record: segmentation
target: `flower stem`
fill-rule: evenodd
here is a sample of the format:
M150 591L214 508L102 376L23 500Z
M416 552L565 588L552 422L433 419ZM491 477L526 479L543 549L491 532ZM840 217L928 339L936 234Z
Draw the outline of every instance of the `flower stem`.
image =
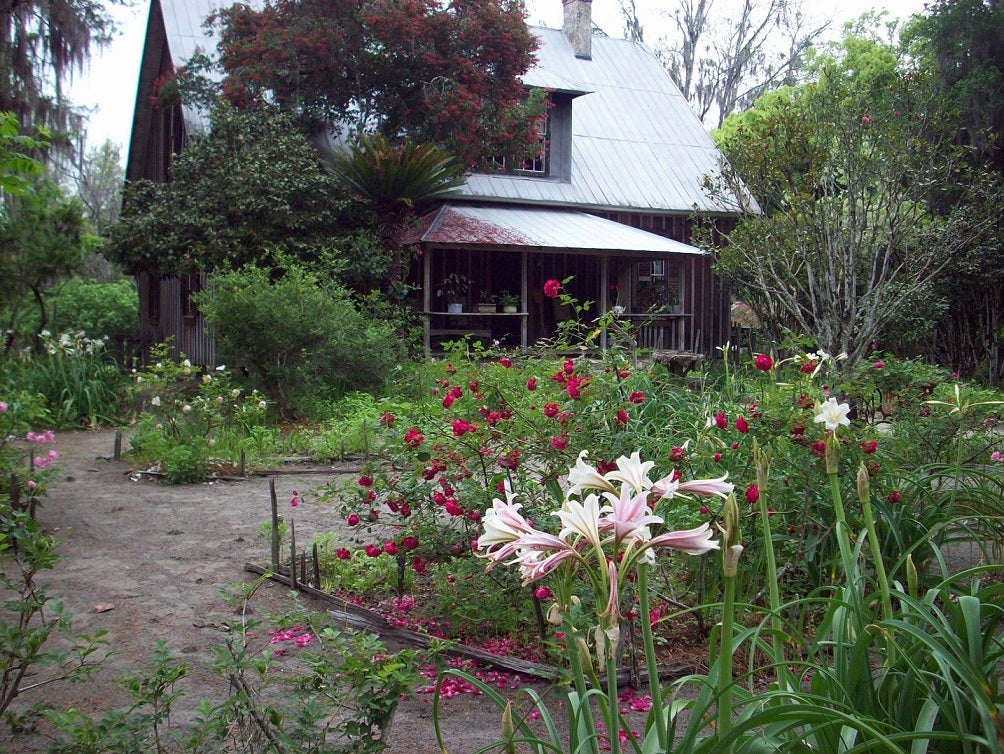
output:
M720 644L718 688L718 736L720 740L726 737L730 731L732 719L732 664L733 618L736 575L728 575L724 577L725 587ZM728 754L729 749L723 749L723 754Z
M606 661L607 683L605 709L607 721L607 730L611 754L620 754L619 718L617 698L618 694L617 671L617 646L610 641L605 633L603 639L606 643Z
M858 581L857 565L851 555L849 531L842 500L838 477L837 473L828 473L836 523L836 535L841 557L841 562L848 584L854 584Z
M637 568L641 627L647 667L649 688L654 710L653 723L656 727L656 731L659 751L668 751L668 732L666 724L666 716L663 706L661 685L659 681L658 666L650 617L648 581L648 564L640 563Z
M594 754L599 754L599 748L589 704L583 666L579 655L578 632L567 619L564 624L565 632L566 651L573 678L573 683L578 699L578 705L569 707L569 730L571 751L590 751ZM583 748L583 742L578 735L581 727L589 740L588 748Z
M785 657L780 620L780 601L775 551L774 550L765 493L761 491L759 504L766 558L766 577L769 600L774 669L776 679L780 687L784 675Z

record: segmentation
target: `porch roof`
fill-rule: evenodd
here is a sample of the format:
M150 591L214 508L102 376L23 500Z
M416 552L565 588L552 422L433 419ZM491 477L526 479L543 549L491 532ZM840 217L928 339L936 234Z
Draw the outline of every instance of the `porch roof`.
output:
M406 242L439 245L530 247L559 250L632 252L637 253L703 255L703 251L693 246L586 213L567 209L472 205L448 203L422 218L421 223L406 236Z

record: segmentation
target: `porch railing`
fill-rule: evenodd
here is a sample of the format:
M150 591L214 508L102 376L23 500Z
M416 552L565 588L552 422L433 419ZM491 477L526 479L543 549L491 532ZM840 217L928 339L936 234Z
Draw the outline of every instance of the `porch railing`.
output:
M636 338L638 347L646 350L667 350L686 351L690 349L687 336L687 323L692 316L687 314L631 315L625 314L638 329Z

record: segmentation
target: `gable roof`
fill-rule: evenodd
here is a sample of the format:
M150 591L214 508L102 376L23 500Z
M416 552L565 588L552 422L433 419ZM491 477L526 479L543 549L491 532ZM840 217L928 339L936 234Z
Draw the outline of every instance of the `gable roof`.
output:
M523 77L526 84L557 88L553 81L568 81L582 93L572 104L572 148L570 181L517 175L475 174L458 193L473 198L576 207L594 210L615 210L629 208L636 211L690 213L733 213L709 199L702 187L704 176L718 173L720 153L704 127L657 58L644 44L595 35L591 41L592 59L577 58L562 30L533 28L542 43L537 51L537 65Z
M586 210L667 213L735 214L710 199L702 187L705 176L717 173L720 154L706 130L655 55L642 43L600 36L591 37L592 59L577 58L562 30L533 27L540 41L536 65L523 77L526 84L575 95L572 110L571 179L497 174L474 174L452 195L459 199L566 207ZM216 43L203 26L204 19L217 8L231 4L226 0L152 0L144 60L160 53L154 47L155 12L162 11L167 53L176 68L198 51L213 51ZM144 162L141 108L148 110L155 74L141 77L127 173L133 179L130 167ZM188 133L202 131L207 125L205 114L186 106L183 114Z

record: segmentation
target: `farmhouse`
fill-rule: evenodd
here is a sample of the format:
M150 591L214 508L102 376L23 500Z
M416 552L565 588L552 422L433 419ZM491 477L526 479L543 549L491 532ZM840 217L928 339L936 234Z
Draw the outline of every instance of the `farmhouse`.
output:
M534 159L516 165L500 163L498 172L473 175L415 227L407 240L423 251L410 275L423 291L415 306L424 320L426 348L466 334L522 347L553 334L556 323L570 315L557 300L543 295L544 282L575 277L569 288L578 299L594 302L589 317L613 310L637 326L637 342L644 348L710 353L729 338L729 299L712 272L713 256L689 245L695 222L730 226L735 215L706 196L701 184L718 170L719 151L657 58L643 44L591 34L591 0L564 0L564 29L533 28L540 41L536 64L524 77L525 86L545 90L551 107L539 126L540 150ZM155 81L213 43L201 23L217 3L213 0L152 0L127 167L127 180L167 180L171 158L206 121L198 112L180 105L156 110L152 103ZM202 363L213 363L212 339L189 297L201 287L198 274L161 279L139 274L143 339L153 343L174 335L176 347ZM460 281L450 296L444 280Z

